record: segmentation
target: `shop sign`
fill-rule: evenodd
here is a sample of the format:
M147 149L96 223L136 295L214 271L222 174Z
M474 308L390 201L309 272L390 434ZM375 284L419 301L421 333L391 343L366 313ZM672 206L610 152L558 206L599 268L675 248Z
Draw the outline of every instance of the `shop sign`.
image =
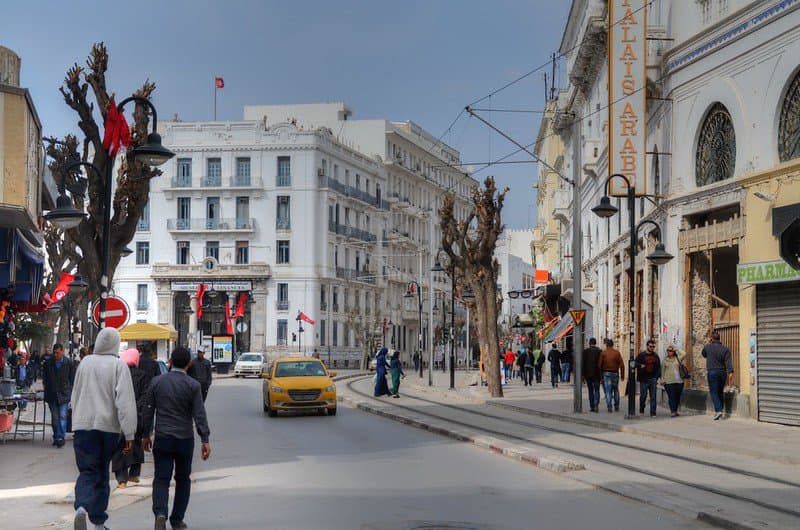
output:
M646 195L646 90L646 15L648 0L609 0L608 8L610 24L608 43L608 64L609 138L608 142L609 164L609 174L621 173L630 180L638 196ZM609 184L611 196L627 196L627 190L624 180L615 177Z
M248 281L220 281L210 282L188 281L171 281L171 289L173 292L180 291L187 291L191 292L196 291L198 287L201 283L205 283L210 289L221 292L227 292L252 291L252 282Z
M800 271L794 269L784 261L780 260L767 262L743 264L737 265L737 284L741 285L748 284L761 284L800 280Z

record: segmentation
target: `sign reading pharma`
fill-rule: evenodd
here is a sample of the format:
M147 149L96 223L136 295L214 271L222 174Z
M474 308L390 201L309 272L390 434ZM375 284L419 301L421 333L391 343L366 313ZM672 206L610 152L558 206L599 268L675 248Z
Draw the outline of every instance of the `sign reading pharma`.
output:
M609 99L609 174L621 173L629 179L638 196L646 194L646 56L646 13L649 0L609 0L608 7L610 24L608 41ZM609 193L613 196L627 196L627 190L621 178L611 180Z
M252 291L252 282L248 281L218 281L210 282L188 281L174 281L170 283L172 292L181 291L196 291L198 287L201 283L205 283L207 287L216 291L225 292L229 292Z
M746 284L760 284L782 282L800 280L800 270L795 270L784 261L778 260L775 261L745 264L741 264L737 266L737 284L741 285Z

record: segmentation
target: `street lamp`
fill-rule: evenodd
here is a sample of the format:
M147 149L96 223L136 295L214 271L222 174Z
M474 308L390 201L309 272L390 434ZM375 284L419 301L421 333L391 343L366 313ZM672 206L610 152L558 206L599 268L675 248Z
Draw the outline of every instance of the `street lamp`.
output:
M635 333L635 263L639 230L645 225L652 225L658 233L660 239L662 231L659 224L651 220L644 220L637 225L635 218L635 185L624 175L617 173L609 176L606 180L604 186L604 195L601 199L599 204L591 210L601 218L610 218L618 212L618 208L611 204L608 194L609 183L615 178L620 178L627 184L627 199L629 215L630 238L629 257L629 358L628 369L629 373L628 384L628 411L627 418L635 418L635 381L636 377L634 345ZM664 265L674 257L666 251L663 243L659 241L654 251L645 257L656 266Z
M450 261L451 291L451 314L450 337L450 390L455 389L455 343L454 339L455 327L454 323L455 313L455 290L456 286L455 267L455 261L451 259ZM442 272L445 270L442 266L438 258L438 255L445 251L442 248L437 252L435 264L431 270L433 272Z
M99 328L105 328L106 304L109 288L109 276L112 193L114 157L109 154L104 173L93 163L74 160L66 167L66 174L76 170L80 167L91 168L104 181L103 200L103 220L101 270L100 284L101 288ZM146 98L139 96L131 96L121 101L117 106L117 110L121 113L126 104L133 101L146 105L150 109L152 116L153 132L148 135L145 143L133 149L134 158L139 163L151 166L160 166L173 157L174 153L164 147L161 142L161 138L157 131L157 111L153 104ZM86 214L74 208L71 199L66 196L66 179L62 178L59 188L60 194L57 200L56 209L48 213L45 218L61 228L67 229L76 227L82 220L86 218Z
M415 281L411 281L407 286L407 288L404 298L413 298L414 294L411 289L414 285L417 291L418 303L418 353L419 377L423 379L423 371L422 354L423 346L422 323L422 310L423 306L422 299L422 289L419 283Z
M130 248L126 246L120 252L121 256L124 257L130 256L133 252L134 251Z

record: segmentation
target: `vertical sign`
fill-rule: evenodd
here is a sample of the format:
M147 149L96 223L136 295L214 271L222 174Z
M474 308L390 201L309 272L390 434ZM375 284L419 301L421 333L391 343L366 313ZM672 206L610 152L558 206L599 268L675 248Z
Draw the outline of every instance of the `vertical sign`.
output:
M635 188L637 197L646 194L646 10L647 0L608 0L609 20L608 58L609 64L609 174L620 173L626 176ZM609 194L613 196L627 196L627 190L623 179L617 178L610 182Z

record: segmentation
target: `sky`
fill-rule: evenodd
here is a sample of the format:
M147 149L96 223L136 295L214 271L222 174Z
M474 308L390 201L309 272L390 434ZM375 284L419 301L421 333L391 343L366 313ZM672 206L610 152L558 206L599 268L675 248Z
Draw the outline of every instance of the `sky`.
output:
M381 0L173 0L122 2L116 0L63 2L28 0L4 3L0 27L0 44L14 50L22 59L22 85L30 90L48 136L77 132L76 117L57 92L68 66L84 63L93 42L105 41L110 53L108 87L122 99L148 79L157 84L153 100L162 119L177 115L184 121L212 119L215 75L223 77L226 87L218 92L217 113L220 120L241 120L244 104L282 104L344 101L354 110L353 119L384 118L397 121L414 121L461 152L462 163L496 160L518 148L476 119L463 114L449 127L465 106L547 62L559 46L570 0L408 0L389 2ZM535 225L535 163L496 165L477 173L476 179L494 175L500 185L510 188L503 215L507 228L523 228ZM478 108L541 110L545 102L543 73L552 71L549 65L479 104ZM524 145L533 142L539 129L538 113L480 112L483 116ZM533 160L522 152L510 160Z

